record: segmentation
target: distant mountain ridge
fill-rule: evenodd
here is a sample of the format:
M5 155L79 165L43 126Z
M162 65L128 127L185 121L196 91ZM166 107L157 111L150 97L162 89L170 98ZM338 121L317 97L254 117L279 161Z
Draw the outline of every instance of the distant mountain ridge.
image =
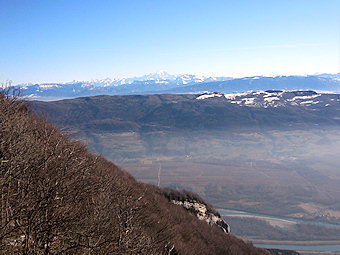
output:
M280 127L289 129L292 127L306 129L317 126L325 126L340 127L340 94L323 94L312 91L298 91L288 92L277 90L264 91L243 93L225 93L209 92L198 94L169 94L114 96L101 96L87 97L51 102L32 102L32 109L38 112L44 112L50 120L63 126L70 127L81 130L97 130L113 132L134 132L178 130L220 129L224 130L243 129L267 129Z
M67 98L73 98L81 96L89 96L105 94L106 95L114 95L135 94L148 92L155 93L158 91L195 84L199 83L217 81L223 81L233 79L229 77L210 77L187 74L172 75L164 71L161 71L156 73L152 73L138 77L115 79L108 78L89 81L75 81L63 83L48 83L36 84L30 83L17 85L23 90L23 95L29 99L36 99L49 100Z
M157 83L162 83L167 82L172 83L176 83L177 85L184 84L184 85L189 84L201 82L218 81L234 79L230 77L218 77L206 76L190 74L178 74L176 75L170 74L164 71L159 71L159 72L147 74L146 75L128 78L115 79L107 78L101 79L97 79L90 81L77 81L58 83L45 83L39 84L29 83L18 85L24 87L28 87L34 85L57 85L76 84L81 83L100 87L115 86L123 85L127 84L131 84L137 81L154 81Z
M340 81L335 78L326 78L315 76L288 76L266 77L249 77L224 81L209 82L192 85L180 88L173 88L163 92L168 93L200 93L206 91L216 91L224 93L242 92L246 92L266 90L284 90L289 91L308 90L312 90L324 92L329 92L333 93L340 92Z
M284 76L268 77L258 76L241 78L219 77L209 77L186 74L174 75L161 71L161 72L144 75L145 76L122 79L112 79L108 78L100 80L86 81L75 81L67 83L26 84L20 85L23 94L26 98L34 100L43 100L47 101L87 96L104 95L122 95L145 94L157 94L168 93L172 94L189 93L201 93L207 91L213 92L216 91L224 93L257 91L274 89L291 91L296 90L313 90L334 93L340 92L340 74L322 74L314 76Z

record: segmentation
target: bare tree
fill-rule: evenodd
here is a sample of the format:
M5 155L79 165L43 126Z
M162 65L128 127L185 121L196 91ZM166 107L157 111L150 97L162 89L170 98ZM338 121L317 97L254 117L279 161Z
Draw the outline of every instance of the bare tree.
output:
M178 254L224 254L228 252L235 254L261 254L257 249L246 245L241 241L221 233L187 213L184 209L170 203L151 186L139 183L112 163L88 152L85 146L70 140L44 118L38 117L30 112L23 101L18 100L16 92L10 88L0 90L0 214L0 254Z

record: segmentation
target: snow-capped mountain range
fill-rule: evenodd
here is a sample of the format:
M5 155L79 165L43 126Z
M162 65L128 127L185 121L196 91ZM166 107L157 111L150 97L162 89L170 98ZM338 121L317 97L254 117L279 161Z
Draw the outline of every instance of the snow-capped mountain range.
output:
M216 91L225 93L257 91L274 89L281 90L312 90L328 92L340 92L340 73L336 74L321 74L313 76L286 76L268 77L258 76L241 78L221 77L210 77L187 74L173 75L162 71L138 77L119 79L114 79L108 78L99 80L85 81L75 81L63 83L25 84L20 85L23 94L26 98L34 100L53 100L85 96L102 95L123 95L136 94L181 93L201 93L205 91Z
M223 81L233 79L230 77L212 77L202 76L190 74L183 74L173 75L168 73L164 71L160 71L158 72L149 74L141 76L129 78L115 79L108 78L102 79L98 79L90 81L75 81L69 82L59 83L39 84L40 86L45 87L49 85L48 87L60 85L77 84L82 83L83 85L101 87L114 86L127 85L132 84L135 82L152 82L160 84L168 83L169 84L183 85L190 84L205 82L219 81ZM29 83L18 85L24 87L32 86L38 84Z

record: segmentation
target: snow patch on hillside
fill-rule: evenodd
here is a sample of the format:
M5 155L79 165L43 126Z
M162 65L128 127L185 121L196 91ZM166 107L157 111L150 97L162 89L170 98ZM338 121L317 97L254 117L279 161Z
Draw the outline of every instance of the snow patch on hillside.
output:
M244 101L244 104L247 105L253 105L255 100L255 98L243 98L242 101Z
M222 97L222 94L218 93L214 93L208 92L196 98L198 100L203 100L209 98L218 97Z
M318 97L322 95L320 94L316 94L318 95L304 96L295 96L294 98L287 100L289 101L302 100L313 99Z
M233 100L237 98L235 97L241 97L249 94L246 92L242 93L228 93L224 94L224 96L226 99L230 99Z
M276 97L266 97L265 96L264 101L269 102L280 100L280 98Z

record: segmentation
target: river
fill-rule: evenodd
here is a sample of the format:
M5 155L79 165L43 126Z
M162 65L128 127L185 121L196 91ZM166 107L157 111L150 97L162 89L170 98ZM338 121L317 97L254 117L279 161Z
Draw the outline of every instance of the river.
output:
M229 209L221 208L217 208L217 210L222 216L245 217L250 217L259 219L267 221L272 225L276 226L280 226L280 227L288 225L301 223L306 224L310 224L319 225L327 227L340 228L340 224L333 224L325 222L309 220L298 219L289 217L283 217L263 214ZM331 252L340 251L340 244L317 244L313 245L309 244L286 244L276 243L278 244L273 243L267 244L269 243L260 243L254 242L255 246L263 248L272 248L292 250L301 251L308 251Z
M299 219L295 218L287 217L275 216L257 213L254 213L236 210L220 208L217 208L217 210L221 215L222 216L232 216L247 217L251 217L268 220L273 220L285 222L298 223L310 224L317 225L321 225L327 227L340 228L340 224L336 224L318 221L310 220Z
M253 243L255 247L256 246L261 248L265 248L267 249L271 248L287 250L302 251L309 251L328 252L339 252L340 250L340 245L300 245L280 244L269 244L257 243Z

